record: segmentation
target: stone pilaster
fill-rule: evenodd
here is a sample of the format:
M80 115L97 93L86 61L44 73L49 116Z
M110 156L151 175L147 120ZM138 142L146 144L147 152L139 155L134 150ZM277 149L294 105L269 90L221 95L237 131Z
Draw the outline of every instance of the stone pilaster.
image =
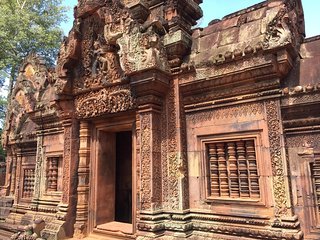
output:
M21 168L22 158L21 149L17 149L16 154L16 169L15 178L14 199L14 205L18 204L20 197L20 193L19 195L20 190L23 186L23 184L21 182Z
M10 183L10 194L11 196L14 195L14 192L16 184L16 176L17 162L17 158L15 154L15 152L13 149L11 153L12 161L12 169Z
M139 230L145 232L138 234L145 235L147 231L144 228L144 223L140 221L142 216L149 216L155 214L163 209L163 201L162 197L163 193L162 182L161 134L162 118L162 110L169 86L169 76L164 72L155 69L142 72L139 73L139 78L131 75L131 84L137 98L138 111L137 114L137 132L138 136L137 144L140 148L137 153L138 190L138 213L140 214L136 219L140 219L137 224Z
M37 209L37 205L39 200L41 196L41 185L44 184L44 178L43 173L44 175L44 168L43 170L44 164L44 158L43 139L43 134L40 130L37 134L37 150L36 159L35 172L35 176L34 191L32 203L32 207L35 211Z
M285 233L291 231L296 237L296 239L300 239L302 234L299 225L299 221L296 215L294 215L290 194L290 184L289 163L286 154L284 146L283 131L283 126L281 118L280 107L280 100L276 99L265 101L266 114L267 116L268 133L269 141L269 148L271 160L272 172L273 185L274 201L274 207L275 219L273 223L272 222L272 227L278 228L282 228Z
M163 196L165 204L165 209L168 210L180 211L188 208L188 187L187 172L186 137L186 131L184 110L180 100L180 93L177 79L170 81L170 87L168 95L166 99L166 120L167 133L164 135L168 142L167 147L167 156L163 160L162 165L167 167L166 172L163 172L163 176L167 176L163 183L164 186L168 186L166 191Z
M153 103L149 102L142 106L140 110L139 110L140 128L141 149L140 154L140 169L141 173L140 178L141 189L140 196L140 209L148 211L155 211L161 209L162 200L161 198L162 194L161 171L161 141L160 143L161 136L161 128L160 130L161 123L160 121L161 117L159 109L161 107ZM151 96L149 100L151 100Z

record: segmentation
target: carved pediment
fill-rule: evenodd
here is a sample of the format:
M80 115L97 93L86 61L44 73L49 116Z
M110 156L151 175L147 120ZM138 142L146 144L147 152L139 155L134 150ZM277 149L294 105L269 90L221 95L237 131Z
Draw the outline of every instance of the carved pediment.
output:
M53 96L50 85L53 81L51 72L47 68L43 59L31 53L24 61L20 68L14 88L11 94L11 97L8 103L8 112L6 117L4 137L5 143L6 144L10 141L15 139L22 134L25 135L35 131L35 124L31 122L30 115L37 111L42 111L44 106L48 106Z
M163 45L163 37L165 30L161 20L149 17L150 12L146 3L142 1L128 1L108 0L103 3L100 1L80 1L75 11L75 21L74 26L69 35L63 42L61 46L57 67L57 74L59 78L56 85L58 94L67 93L71 94L85 92L123 82L127 77L139 71L151 68L158 68L164 71L168 71L168 65L165 51Z

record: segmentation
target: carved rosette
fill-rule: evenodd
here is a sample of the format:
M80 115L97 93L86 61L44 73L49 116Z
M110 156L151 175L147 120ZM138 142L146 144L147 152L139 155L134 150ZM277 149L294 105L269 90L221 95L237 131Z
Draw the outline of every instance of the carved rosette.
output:
M273 183L275 202L276 216L287 215L290 214L287 207L288 201L287 203L286 186L284 164L284 156L282 156L281 141L281 117L279 111L279 102L275 100L271 100L266 102L266 107L267 121L269 138L271 161L272 167Z
M109 88L105 88L97 91L93 91L89 93L78 96L75 101L76 113L79 118L88 118L102 115L106 113L114 113L127 111L135 108L135 100L131 90L128 85L124 85L120 86L117 86Z

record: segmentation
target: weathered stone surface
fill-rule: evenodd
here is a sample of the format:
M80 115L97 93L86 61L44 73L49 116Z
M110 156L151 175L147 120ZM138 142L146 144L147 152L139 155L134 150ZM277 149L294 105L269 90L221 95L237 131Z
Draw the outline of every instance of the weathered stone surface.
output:
M6 169L0 202L0 240L12 235L12 239L66 239L264 239L319 239L320 183L320 98L319 37L304 39L302 1L269 0L231 14L220 20L214 20L204 29L191 29L202 14L198 5L202 0L139 1L127 0L90 1L80 0L75 11L75 23L68 37L62 43L55 71L47 68L44 61L32 55L27 58L20 68L16 85L10 100L3 143L7 151Z

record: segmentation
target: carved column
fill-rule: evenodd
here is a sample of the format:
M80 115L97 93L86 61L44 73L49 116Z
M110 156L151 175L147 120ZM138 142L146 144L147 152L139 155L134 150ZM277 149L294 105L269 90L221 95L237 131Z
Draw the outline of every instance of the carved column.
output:
M48 163L47 178L48 180L47 191L57 191L57 187L58 173L58 162L59 158L55 157L52 157L48 159Z
M90 127L88 122L82 121L80 124L80 141L79 156L78 179L78 185L77 189L78 197L76 218L75 229L75 237L79 238L83 238L87 234L88 214L89 189L89 176L90 170L89 166L90 160Z

